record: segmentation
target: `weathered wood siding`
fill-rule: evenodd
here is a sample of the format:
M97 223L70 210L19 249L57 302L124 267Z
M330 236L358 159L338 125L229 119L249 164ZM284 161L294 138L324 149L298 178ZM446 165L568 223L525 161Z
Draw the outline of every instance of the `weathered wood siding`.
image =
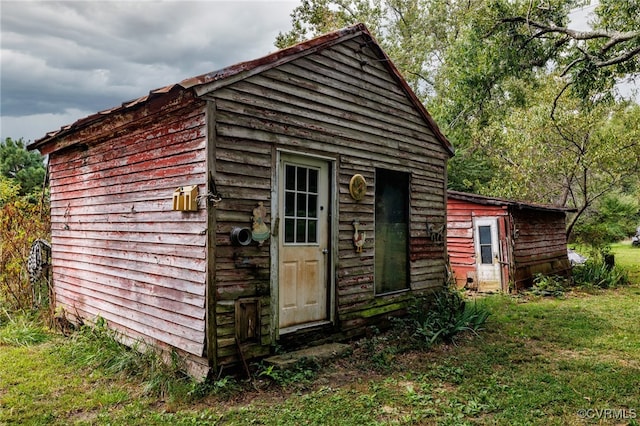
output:
M535 276L539 273L547 275L566 275L571 271L566 248L566 213L557 209L537 207L505 200L501 200L461 193L457 197L450 196L447 203L448 239L447 244L451 267L459 287L463 287L466 283L468 275L476 271L476 263L473 222L473 217L498 217L498 230L503 267L503 282L516 289L520 289L531 285ZM478 200L471 201L475 196Z
M538 274L567 276L570 272L570 265L567 253L566 226L566 216L564 212L540 211L525 209L521 210L513 208L511 213L517 236L514 240L514 258L515 270L513 278L517 290L529 286L533 283L533 279Z
M455 278L457 287L462 288L467 284L467 277L474 274L476 270L476 258L474 238L474 228L473 221L474 217L498 217L498 231L503 257L507 259L510 257L508 252L510 245L505 239L505 228L509 218L506 206L484 205L462 200L449 198L447 202L447 247L451 268Z
M99 316L128 336L174 347L198 359L202 357L205 343L206 207L202 202L197 212L172 211L172 193L178 186L199 185L201 194L206 191L206 148L205 103L183 92L169 94L146 103L144 107L125 110L72 135L80 144L52 153L50 159L53 276L57 301L71 317L75 315L91 319ZM75 140L62 138L51 149L69 146Z
M276 67L213 91L207 97L215 106L216 185L224 199L217 206L216 224L217 246L216 277L217 289L218 357L237 361L233 331L232 300L244 297L260 297L263 301L262 318L263 344L269 344L269 311L278 307L270 304L270 245L239 247L231 246L229 235L233 227L249 225L252 210L261 200L271 212L272 168L276 166L276 150L280 148L329 157L336 160L339 220L336 274L337 319L344 334L359 334L368 319L401 308L397 301L407 296L407 292L391 296L375 296L374 291L374 215L375 169L382 168L411 173L410 273L412 290L425 290L442 286L445 275L444 242L433 242L427 235L427 222L440 226L445 223L446 151L377 55L367 46L364 39L356 38ZM365 200L357 202L350 197L348 189L350 177L356 173L362 174L369 184ZM361 229L366 232L367 240L362 253L354 253L352 221L359 218ZM273 220L269 217L266 222L271 226Z

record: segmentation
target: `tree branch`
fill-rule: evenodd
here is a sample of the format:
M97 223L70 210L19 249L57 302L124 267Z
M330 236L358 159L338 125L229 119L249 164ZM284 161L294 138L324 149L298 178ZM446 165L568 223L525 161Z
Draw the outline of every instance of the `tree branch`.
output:
M544 24L540 22L532 20L527 17L518 16L514 17L504 18L500 22L507 23L522 23L541 30L541 33L547 33L551 32L556 33L565 34L575 40L590 40L600 38L606 38L616 42L617 43L630 40L635 38L640 37L640 31L629 31L625 32L600 30L582 31L575 30L565 27L552 24Z
M593 63L600 68L615 65L626 61L638 54L640 54L640 44L636 48L614 58L610 59L606 61L597 61Z

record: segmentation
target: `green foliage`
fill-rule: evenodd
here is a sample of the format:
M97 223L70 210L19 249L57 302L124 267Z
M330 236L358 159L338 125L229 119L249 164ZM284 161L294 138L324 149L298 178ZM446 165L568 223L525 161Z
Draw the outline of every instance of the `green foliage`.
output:
M458 334L469 331L475 333L482 329L490 313L484 306L466 301L461 293L454 289L448 288L434 294L433 300L422 299L411 309L411 315L415 327L414 336L428 347L440 341L449 343L454 342Z
M43 187L45 174L45 168L43 162L43 158L38 152L32 151L27 151L25 143L22 138L15 140L7 138L0 142L0 175L12 180L19 186L19 195L25 195L37 192L41 192Z
M562 297L568 289L570 284L565 277L544 275L538 273L534 279L534 284L528 291L529 294L540 296Z
M281 387L304 387L313 381L317 376L317 374L321 367L317 361L311 358L302 358L296 362L293 366L285 368L280 368L274 365L266 365L262 363L257 364L257 372L256 376L259 378L265 378Z
M570 70L574 83L573 91L580 97L585 99L594 94L611 88L616 79L640 73L640 63L637 59L637 51L635 56L629 53L640 47L640 36L638 32L640 25L640 6L636 0L599 0L594 10L595 15L591 22L594 29L611 32L616 31L620 34L627 32L636 33L635 37L631 37L615 41L604 37L581 41L577 46L589 55L574 53L566 58L565 65L578 61L576 66ZM599 66L604 63L608 66Z
M635 234L637 228L640 224L640 199L632 195L616 192L606 195L595 203L594 207L584 215L581 221L576 224L572 238L578 243L595 247L601 247L627 238Z
M6 203L17 198L19 194L20 190L20 185L14 180L0 174L0 206L2 206Z
M448 189L473 193L480 193L492 179L496 172L496 168L495 161L488 157L485 151L478 149L456 147L456 155L448 161Z
M16 141L8 138L0 143L0 306L13 311L26 310L43 301L47 303L49 296L48 283L38 283L34 286L30 284L27 268L27 261L33 241L40 239L48 240L50 225L47 198L42 195L42 187L44 176L44 167L41 156L37 153L26 151L22 138ZM35 201L41 201L40 205Z
M582 287L589 288L594 288L605 289L628 285L630 283L628 274L623 267L616 265L612 267L606 264L603 260L597 258L588 260L583 265L575 266L572 271L575 284Z
M529 92L529 106L521 108L513 108L509 117L485 127L476 138L485 149L486 153L494 158L494 175L481 191L486 194L528 201L576 208L577 213L568 216L568 234L572 233L574 226L582 221L582 216L593 210L594 203L604 196L626 186L633 186L640 176L637 172L640 155L637 120L640 116L640 107L636 105L618 104L601 104L589 109L581 109L579 99L565 99L563 103L554 106L553 101L554 94L562 83L559 79L549 78L545 87Z
M587 3L583 0L532 1L528 0L475 0L460 2L441 0L304 0L292 13L292 30L278 37L276 44L281 47L358 22L365 23L428 109L456 150L456 156L448 163L449 187L453 189L577 207L580 213L604 193L626 184L629 179L638 181L638 172L628 165L640 157L637 111L622 112L625 105L613 103L612 89L616 79L640 73L637 48L640 42L637 1L602 0L595 9L594 28L600 31L595 37L583 37L565 29L572 10Z
M19 197L13 193L0 207L0 306L5 306L9 311L20 310L27 310L34 306L38 300L47 300L49 293L47 283L33 287L30 282L27 267L27 261L32 243L38 238L49 240L50 222L48 209L45 205L39 206L34 204L24 197Z
M192 388L188 393L189 397L197 400L212 395L219 397L223 399L228 399L242 391L242 385L232 376L225 376L214 380L208 380L198 383L194 383Z

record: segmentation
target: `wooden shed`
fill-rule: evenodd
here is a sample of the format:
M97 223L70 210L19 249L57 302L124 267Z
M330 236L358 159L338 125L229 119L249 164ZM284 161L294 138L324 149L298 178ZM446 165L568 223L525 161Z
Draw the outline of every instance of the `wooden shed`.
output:
M453 191L448 191L447 214L447 244L450 263L458 288L464 287L482 291L503 291L516 290L531 286L536 274L568 276L571 270L567 252L566 227L566 214L574 210L560 207L526 203Z
M79 120L32 143L29 147L48 155L51 191L53 278L58 306L72 316L102 319L128 336L185 355L195 375L269 353L277 345L292 346L347 339L404 311L411 296L443 287L446 275L445 220L446 210L446 166L453 149L390 60L364 26L359 24L250 61L154 90L146 96Z

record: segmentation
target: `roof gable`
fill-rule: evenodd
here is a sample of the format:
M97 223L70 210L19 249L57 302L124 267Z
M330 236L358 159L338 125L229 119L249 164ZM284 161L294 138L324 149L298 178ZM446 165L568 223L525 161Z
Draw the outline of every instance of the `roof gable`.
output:
M150 91L147 95L124 103L120 106L94 114L79 120L56 131L47 133L44 137L37 140L28 145L28 149L37 149L76 130L94 123L110 115L145 104L151 100L165 95L176 90L192 90L196 96L203 96L217 89L257 74L354 38L361 36L367 40L367 45L374 50L389 73L400 87L416 110L420 114L448 154L452 156L454 152L453 147L440 130L436 123L392 62L363 23L352 26L330 33L315 38L275 52L260 58L230 66L217 71L186 79L180 82Z

